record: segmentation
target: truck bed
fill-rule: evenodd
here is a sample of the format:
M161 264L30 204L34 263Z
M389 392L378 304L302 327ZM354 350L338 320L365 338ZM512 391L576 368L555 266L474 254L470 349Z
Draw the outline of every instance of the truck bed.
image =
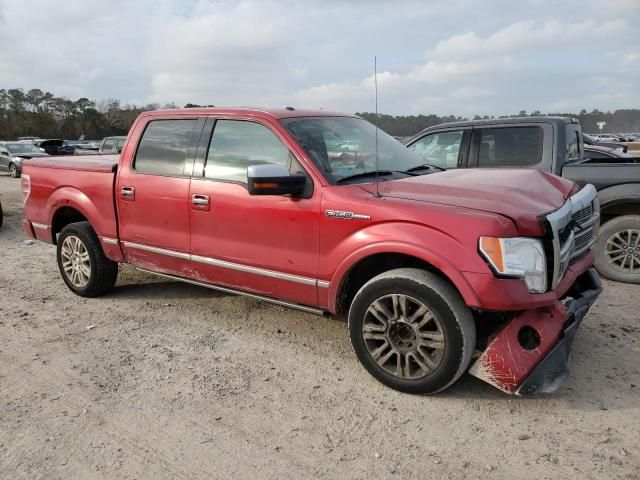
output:
M595 186L597 190L616 185L635 183L640 183L640 164L632 158L630 159L617 159L619 162L593 160L566 164L563 169L562 176L576 182L591 183Z
M54 242L59 229L56 215L72 215L80 221L84 218L92 218L94 229L98 235L117 239L117 222L113 194L113 188L119 155L88 155L86 156L46 157L28 160L23 163L23 190L25 190L25 231L32 237L48 242Z

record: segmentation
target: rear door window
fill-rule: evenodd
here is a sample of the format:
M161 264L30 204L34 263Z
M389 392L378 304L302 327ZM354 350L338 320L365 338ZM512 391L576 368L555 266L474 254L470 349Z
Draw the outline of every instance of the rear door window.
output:
M538 164L542 160L543 144L543 132L540 127L533 126L511 127L479 128L478 167L525 167Z
M461 146L463 138L463 130L458 131L453 131L441 132L427 135L410 146L408 148L418 154L422 161L426 164L434 165L441 168L448 169L457 168L459 160Z
M183 176L187 153L193 131L197 121L196 119L172 119L170 120L156 120L149 122L141 138L136 154L133 167L137 172L149 174L173 176Z

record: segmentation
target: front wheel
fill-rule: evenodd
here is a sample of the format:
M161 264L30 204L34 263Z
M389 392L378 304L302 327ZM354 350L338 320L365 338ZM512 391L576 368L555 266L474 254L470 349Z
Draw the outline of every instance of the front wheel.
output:
M105 256L97 236L88 222L76 222L68 225L62 229L57 242L57 259L60 272L67 286L77 295L85 297L92 297L100 295L111 289L115 284L118 272L118 264Z
M12 162L9 166L9 175L13 178L19 178L21 175L21 173L17 166L13 163Z
M595 250L595 266L602 275L612 280L621 282L639 284L640 280L640 215L624 215L612 219L602 225L599 232Z
M455 289L443 279L429 272L420 269L402 268L380 274L365 284L356 295L350 308L348 320L351 343L358 358L365 368L379 381L389 387L406 393L427 394L444 390L455 382L467 369L475 348L476 334L475 324L471 312Z

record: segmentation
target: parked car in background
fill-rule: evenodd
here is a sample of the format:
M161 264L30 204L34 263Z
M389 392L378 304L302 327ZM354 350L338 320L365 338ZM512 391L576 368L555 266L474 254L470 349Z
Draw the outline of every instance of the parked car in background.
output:
M598 137L595 137L589 134L583 133L583 141L585 145L604 147L619 149L626 153L628 150L628 146L621 144L617 142L612 142L600 141Z
M98 152L105 154L110 153L115 153L119 154L122 150L127 136L112 136L110 137L105 137L102 141Z
M582 184L593 184L598 189L601 211L601 226L596 247L596 266L600 273L613 280L632 283L640 283L640 165L631 158L619 156L598 161L584 158L584 149L580 125L576 120L560 117L519 117L506 119L468 121L443 124L425 129L407 142L407 146L421 156L425 164L431 164L444 169L467 168L528 168L546 171Z
M75 141L74 144L75 149L74 154L77 155L83 155L98 154L100 147L100 143L96 141Z
M43 151L50 155L73 155L75 150L74 146L69 144L68 141L60 139L42 139L34 141L34 145L41 149Z
M0 170L8 171L10 176L14 178L20 178L24 159L28 159L36 157L48 156L47 154L31 143L27 142L19 142L0 142Z
M470 373L507 392L521 394L555 390L566 376L570 345L582 319L601 291L598 274L591 268L599 214L595 187L581 186L541 171L521 170L442 172L422 165L422 159L360 117L319 111L196 108L192 109L144 112L135 122L122 154L30 161L21 185L25 200L24 229L30 237L55 244L61 277L74 294L90 298L113 288L121 262L163 277L260 299L318 314L347 314L349 335L358 359L375 378L391 388L410 393L433 393L450 387L471 365ZM330 147L352 156L329 155Z
M19 141L29 141L33 143L33 141L41 139L39 138L41 137L29 136L23 136L16 139Z

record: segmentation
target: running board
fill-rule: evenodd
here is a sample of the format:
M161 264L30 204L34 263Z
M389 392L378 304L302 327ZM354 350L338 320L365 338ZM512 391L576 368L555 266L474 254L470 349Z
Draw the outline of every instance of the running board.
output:
M169 274L161 273L141 268L136 267L137 270L173 280L211 289L233 294L238 295L245 296L274 304L299 310L309 313L320 315L325 315L327 312L323 310L298 304L279 300L264 296L230 288L218 286L182 277Z

